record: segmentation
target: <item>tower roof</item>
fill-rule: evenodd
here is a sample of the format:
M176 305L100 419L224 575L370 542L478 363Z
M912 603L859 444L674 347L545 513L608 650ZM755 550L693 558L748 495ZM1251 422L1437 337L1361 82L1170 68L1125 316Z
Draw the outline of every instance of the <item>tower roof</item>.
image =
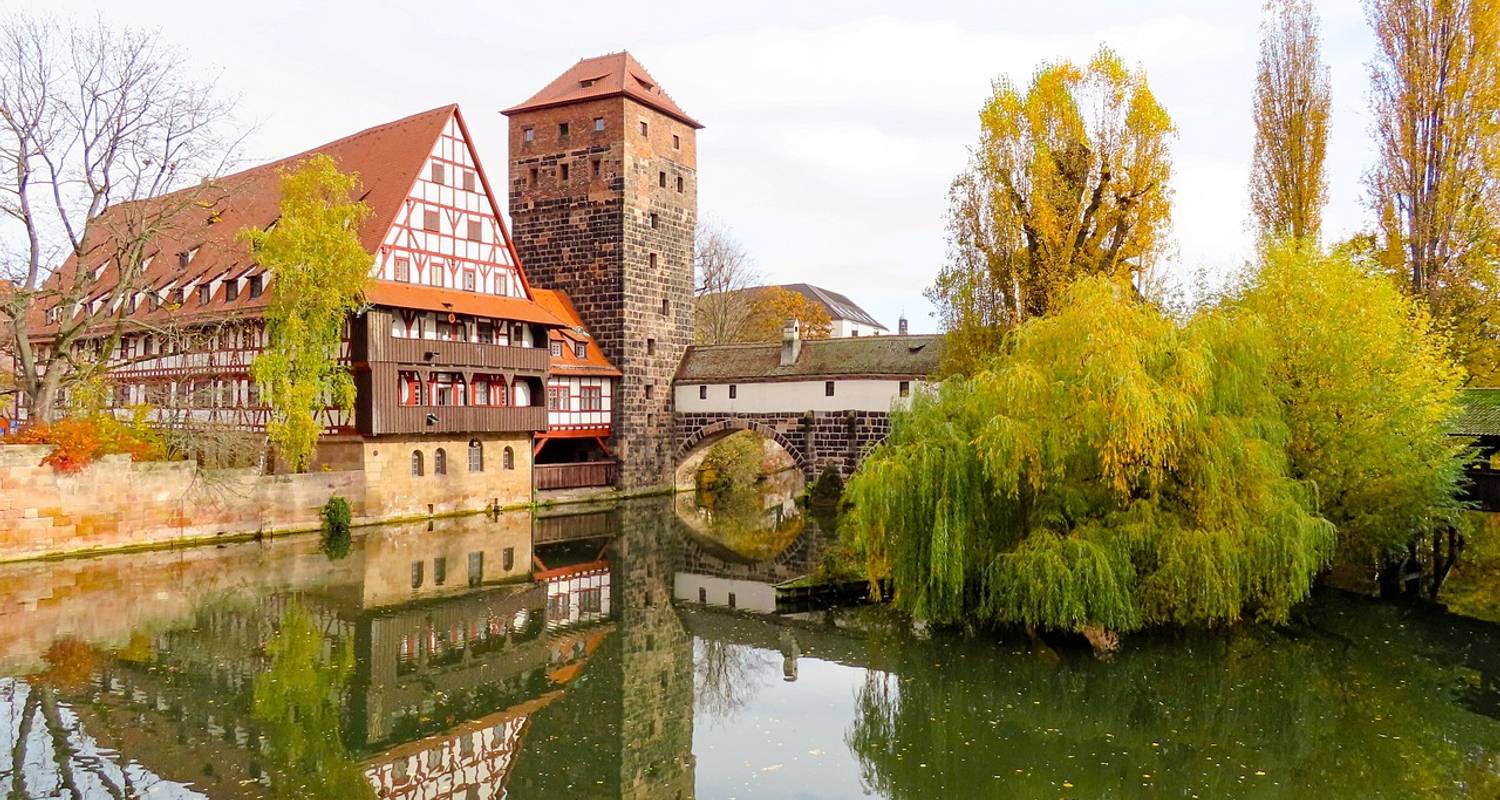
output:
M624 96L646 105L697 129L704 127L684 112L664 91L639 62L628 52L623 51L596 57L582 59L526 101L502 111L506 115L597 99Z

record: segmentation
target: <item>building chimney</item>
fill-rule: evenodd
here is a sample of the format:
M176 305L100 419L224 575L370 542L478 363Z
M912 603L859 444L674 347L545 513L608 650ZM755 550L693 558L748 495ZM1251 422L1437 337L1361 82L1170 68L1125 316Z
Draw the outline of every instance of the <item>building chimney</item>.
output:
M788 367L794 365L800 356L802 341L800 337L800 323L795 319L789 319L784 326L780 363L781 367Z
M908 321L904 314L898 319L898 335L907 336L909 332Z

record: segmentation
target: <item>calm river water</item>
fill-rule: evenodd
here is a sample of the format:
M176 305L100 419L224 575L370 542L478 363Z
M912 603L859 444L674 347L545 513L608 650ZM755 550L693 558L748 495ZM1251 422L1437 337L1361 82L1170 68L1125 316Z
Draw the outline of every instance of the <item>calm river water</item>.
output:
M1096 797L1253 798L1500 797L1500 636L1492 627L1330 595L1312 601L1292 629L1130 638L1114 662L1007 641L918 636L882 607L794 613L782 584L823 558L823 537L787 503L753 504L749 514L709 513L681 499L641 501L583 513L479 517L367 529L345 559L328 560L313 537L0 567L0 793L14 798L841 798Z

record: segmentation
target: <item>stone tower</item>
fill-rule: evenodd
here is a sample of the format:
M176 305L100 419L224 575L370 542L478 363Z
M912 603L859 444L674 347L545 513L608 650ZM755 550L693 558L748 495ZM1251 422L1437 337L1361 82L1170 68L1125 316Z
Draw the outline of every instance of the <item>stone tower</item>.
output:
M619 485L626 490L656 486L672 480L671 380L693 333L694 231L697 215L695 134L702 126L682 111L633 57L623 52L580 61L528 100L503 112L509 117L510 213L515 246L528 277L537 286L565 290L608 358L624 373L614 394L612 451L619 461Z

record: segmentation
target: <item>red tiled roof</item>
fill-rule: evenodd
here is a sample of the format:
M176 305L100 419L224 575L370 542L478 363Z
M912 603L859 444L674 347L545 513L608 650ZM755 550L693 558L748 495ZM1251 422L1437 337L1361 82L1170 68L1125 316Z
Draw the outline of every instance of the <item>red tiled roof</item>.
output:
M586 332L580 317L567 295L563 291L533 288L532 292L535 302L556 317L564 321L565 327L548 332L550 340L563 342L562 355L550 358L553 374L568 375L618 377L623 374L603 354L596 340ZM585 358L579 359L575 357L573 345L576 341L586 344Z
M222 178L209 185L192 187L165 196L116 205L95 221L97 230L106 231L148 204L171 211L171 220L151 244L155 254L141 281L141 288L187 287L181 307L164 302L156 309L143 297L136 312L126 318L141 322L171 318L175 323L198 317L252 316L267 304L274 282L256 299L242 287L235 301L226 301L223 285L217 286L208 304L199 304L195 285L209 278L259 272L238 232L247 227L266 227L279 216L282 170L318 153L332 157L342 171L358 173L361 198L371 212L359 231L362 246L372 254L378 250L449 119L460 112L454 103L371 128L291 156ZM451 294L473 313L552 325L563 324L524 298L505 298L424 287L410 287L418 290L405 295L417 302L436 303L417 307L444 310ZM110 292L117 283L111 266L91 288L94 298ZM44 308L37 307L32 329L43 337L58 327L44 324ZM366 290L388 299L397 296L372 279ZM71 273L75 261L71 256L52 280ZM195 251L187 267L180 266L179 253ZM99 247L101 263L111 248Z
M697 129L704 127L684 112L670 97L630 53L622 51L580 61L527 100L501 112L507 115L584 101L620 96L625 96L659 111Z
M572 324L558 317L542 304L520 297L509 297L436 287L381 280L370 280L365 287L365 299L371 304L449 312L533 323L554 328ZM543 290L532 289L534 294L540 294Z

